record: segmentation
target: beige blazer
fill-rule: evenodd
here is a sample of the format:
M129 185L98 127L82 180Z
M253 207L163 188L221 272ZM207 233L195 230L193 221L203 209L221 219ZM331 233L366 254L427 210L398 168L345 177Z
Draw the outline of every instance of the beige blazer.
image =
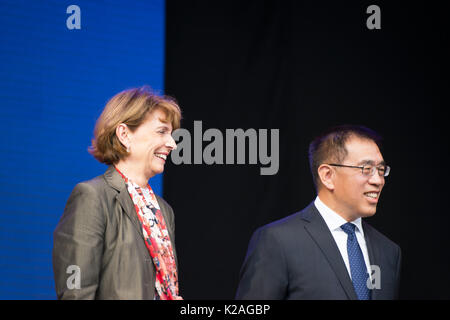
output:
M104 174L88 181L77 184L69 197L63 214L53 234L53 266L55 282L55 287L58 299L154 299L155 291L155 267L144 241L143 235L133 203L122 178L112 165ZM163 199L156 196L166 223L176 259L173 210Z

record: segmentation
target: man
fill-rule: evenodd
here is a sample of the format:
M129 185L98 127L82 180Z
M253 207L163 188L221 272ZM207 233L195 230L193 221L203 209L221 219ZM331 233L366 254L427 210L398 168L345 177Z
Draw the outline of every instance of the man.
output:
M361 219L375 214L378 201L390 168L385 163L380 151L380 138L373 130L360 126L339 126L331 129L311 142L309 149L310 166L318 195L313 203L301 211L256 230L250 242L248 252L241 271L236 299L342 299L362 300L375 299L397 299L398 295L401 259L401 252L398 246Z

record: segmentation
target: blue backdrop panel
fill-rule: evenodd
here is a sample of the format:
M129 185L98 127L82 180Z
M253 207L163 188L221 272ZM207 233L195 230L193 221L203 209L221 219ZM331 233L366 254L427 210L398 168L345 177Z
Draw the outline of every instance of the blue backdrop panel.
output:
M123 89L147 84L161 93L163 89L164 47L164 0L146 1L62 1L58 0L34 1L0 0L0 32L1 36L0 71L1 162L0 179L0 299L54 299L55 295L51 259L52 233L64 209L65 203L75 184L103 173L107 166L98 163L87 151L92 135L95 122L108 99ZM72 15L65 12L73 3L81 9L80 29L67 29L66 20ZM158 176L149 181L157 194L162 194L162 178Z

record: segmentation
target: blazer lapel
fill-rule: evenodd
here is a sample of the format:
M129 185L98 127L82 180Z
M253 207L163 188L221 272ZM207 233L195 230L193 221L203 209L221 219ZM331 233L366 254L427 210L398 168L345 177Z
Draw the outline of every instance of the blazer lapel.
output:
M335 241L325 222L313 203L311 203L303 212L302 218L310 223L304 226L306 230L317 244L330 264L349 299L353 300L357 300L357 298L353 285L342 257Z
M379 249L374 241L372 241L372 237L370 225L369 227L368 224L363 221L364 238L365 238L367 248L369 257L370 265L374 265L379 266L379 260L380 254ZM376 300L378 295L379 290L375 289L371 290L371 295L372 300Z
M143 233L134 206L133 202L127 190L123 179L120 175L115 169L114 166L110 166L104 175L106 182L113 188L118 192L116 198L122 207L125 213L131 221L136 230L141 236L144 239Z

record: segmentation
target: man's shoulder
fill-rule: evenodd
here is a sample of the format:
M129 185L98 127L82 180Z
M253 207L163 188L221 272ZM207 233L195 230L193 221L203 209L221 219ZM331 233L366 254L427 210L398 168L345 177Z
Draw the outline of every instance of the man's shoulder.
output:
M308 222L315 218L314 203L312 208L310 205L304 209L287 216L281 219L274 221L259 228L254 232L249 245L249 248L253 248L257 246L272 246L276 244L276 246L285 248L285 250L296 250L293 247L309 243L309 237L305 227Z
M270 232L287 232L291 231L293 232L297 232L301 231L306 223L311 220L312 216L314 213L313 211L315 208L313 203L312 203L302 210L289 215L281 219L274 221L259 228L261 231Z

